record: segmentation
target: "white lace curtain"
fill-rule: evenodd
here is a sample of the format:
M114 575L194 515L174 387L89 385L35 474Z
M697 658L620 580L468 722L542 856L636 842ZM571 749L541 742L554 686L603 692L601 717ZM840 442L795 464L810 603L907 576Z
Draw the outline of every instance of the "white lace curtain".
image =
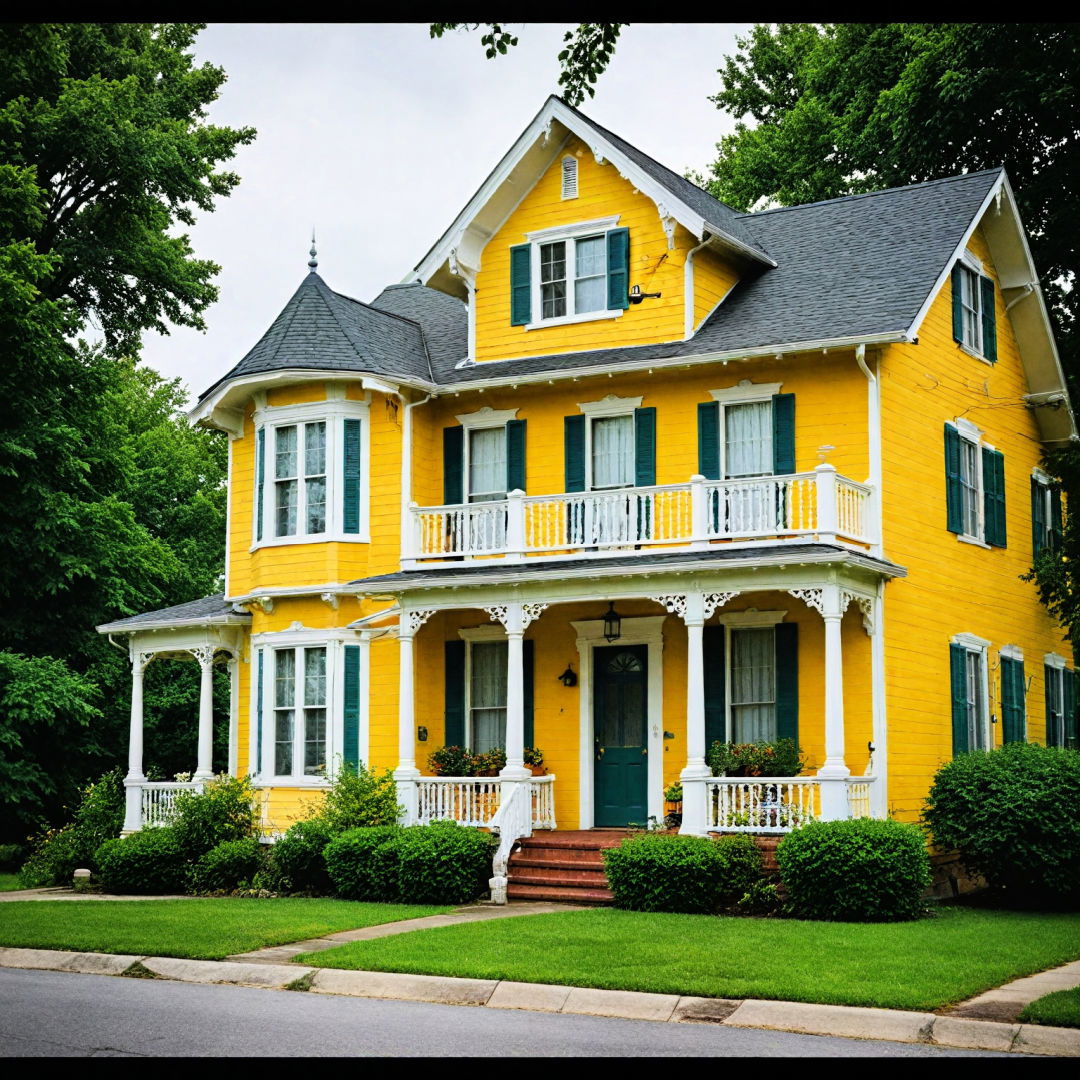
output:
M634 484L634 421L632 415L612 417L602 417L594 419L592 425L592 488L607 488Z
M507 664L508 658L506 642L472 643L470 651L471 670L470 679L471 748L474 754L505 746Z
M751 742L776 739L775 686L775 632L770 628L734 629L731 633L731 666L732 739L737 742Z
M773 472L772 408L770 401L725 406L725 471L727 477L769 475Z
M473 430L470 435L469 460L469 493L471 501L482 501L486 499L501 499L505 496L507 469L505 427Z

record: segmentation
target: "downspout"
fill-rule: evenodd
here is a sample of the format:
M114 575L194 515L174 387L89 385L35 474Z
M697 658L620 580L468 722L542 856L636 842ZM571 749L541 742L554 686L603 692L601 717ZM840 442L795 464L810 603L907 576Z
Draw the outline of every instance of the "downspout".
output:
M693 258L696 253L708 245L710 238L707 237L698 245L688 252L684 263L684 339L689 339L695 331L694 318L694 285Z
M866 344L859 344L855 351L856 360L868 382L868 472L867 483L873 487L871 523L874 539L869 551L872 555L882 556L882 513L881 502L882 450L880 382L866 363Z
M404 397L398 390L397 395L403 402L402 446L401 463L400 549L399 556L404 567L405 561L406 541L410 533L411 473L412 441L412 410L417 406L426 403L435 395L430 393L415 402L406 402Z

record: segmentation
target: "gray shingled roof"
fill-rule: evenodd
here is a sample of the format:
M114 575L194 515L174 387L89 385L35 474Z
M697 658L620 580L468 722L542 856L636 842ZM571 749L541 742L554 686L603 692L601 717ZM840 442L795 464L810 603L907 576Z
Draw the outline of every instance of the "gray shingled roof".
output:
M450 370L468 354L467 308L464 302L443 292L426 287L417 282L389 285L371 303L372 307L412 320L421 326L433 370Z
M232 605L225 602L223 592L208 597L140 614L98 626L98 632L113 632L132 631L167 624L174 625L207 621L224 621L228 619L250 619L250 615L234 611Z

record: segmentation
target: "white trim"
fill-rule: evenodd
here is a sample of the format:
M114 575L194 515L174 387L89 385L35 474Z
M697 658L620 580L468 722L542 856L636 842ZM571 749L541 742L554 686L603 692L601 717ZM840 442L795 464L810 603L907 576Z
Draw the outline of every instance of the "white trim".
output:
M772 610L770 611L744 611L725 613L720 614L717 618L718 622L726 626L737 628L745 628L774 626L782 622L787 615L787 611Z
M969 633L963 632L953 636L950 640L952 644L960 646L967 652L977 654L980 659L980 670L982 685L982 716L980 720L983 732L983 741L986 749L992 749L995 744L990 718L992 710L991 706L989 676L989 649L992 642ZM965 685L966 687L967 671L965 664Z
M748 379L743 379L737 384L728 388L709 390L710 394L715 401L722 403L751 403L769 400L781 391L782 383L755 383Z
M502 410L495 410L487 405L475 411L457 415L456 418L465 430L472 430L504 426L509 421L517 418L518 408Z
M1041 484L1046 486L1050 486L1054 483L1053 478L1039 467L1033 467L1031 473L1032 477Z
M1060 670L1065 670L1067 667L1067 659L1058 654L1054 653L1044 654L1043 661L1044 665Z
M617 226L621 215L613 216L557 226L525 233L526 240L533 244L546 243L563 239L575 238L582 235L609 230Z
M695 305L696 297L694 279L694 257L699 251L708 246L711 239L707 234L698 245L692 248L687 252L684 263L684 340L689 339L696 330L695 319ZM718 303L722 302L723 296Z
M973 441L980 442L985 431L966 418L958 417L950 421L960 434Z
M621 309L602 309L596 311L555 317L536 322L531 322L523 326L526 331L537 330L550 327L576 324L601 320L621 318L625 312Z
M591 417L604 417L625 415L632 412L641 406L643 396L633 397L620 397L610 394L600 400L577 403L580 411L584 414Z
M361 762L370 767L371 763L370 756L370 651L372 633L361 633L359 642L360 654L358 688L358 755ZM344 736L344 690L342 692L342 741ZM344 676L344 662L341 668Z
M458 629L459 638L467 642L485 642L506 640L506 634L501 625L483 625L475 627Z
M228 761L227 767L229 775L236 776L238 764L239 675L239 667L240 657L233 655L229 660L227 665L230 679L229 704Z
M229 594L231 552L231 536L233 521L233 441L241 436L230 433L227 437L227 461L226 516L223 591L225 595Z
M871 633L871 690L873 761L873 772L877 779L871 787L871 799L874 816L885 819L889 808L888 795L889 765L885 633L885 580L879 580L875 592L874 615Z
M264 632L251 635L250 641L253 646L261 646L286 647L290 645L305 645L320 644L329 641L341 641L356 644L360 639L358 633L348 628L312 628L295 625L285 630Z
M1013 644L1007 644L999 647L999 656L1005 658L1021 661L1024 659L1023 652L1021 647Z
M578 621L570 623L576 633L576 645L579 657L579 829L591 829L595 819L594 782L593 653L595 646L646 645L648 670L647 705L647 747L648 751L647 778L647 816L660 821L663 816L663 627L667 615L622 618L621 634L616 642L608 642L603 635L603 619Z
M969 249L966 247L957 260L966 266L979 276L987 276L982 261Z
M990 641L966 632L962 632L951 636L950 642L968 649L977 650L986 650L992 645Z
M963 543L982 548L988 550L992 550L992 545L977 537L964 533L960 533L956 535L957 541Z

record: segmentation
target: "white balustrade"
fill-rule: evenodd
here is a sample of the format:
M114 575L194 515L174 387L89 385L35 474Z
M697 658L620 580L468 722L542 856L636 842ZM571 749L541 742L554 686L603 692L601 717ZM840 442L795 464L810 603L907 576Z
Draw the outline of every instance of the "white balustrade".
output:
M874 781L874 777L858 777L846 779L848 799L849 815L852 818L873 817L871 799L871 785Z
M705 544L713 540L751 540L808 536L818 533L868 543L868 504L873 489L837 475L829 465L810 473L720 481L694 481L684 484L530 496L513 493L503 501L412 508L412 550L404 553L405 560L527 554L568 554L585 549L596 551Z
M470 777L423 777L417 781L418 801L418 824L427 824L432 821L450 819L462 824L479 827L488 825L498 808L500 801L500 780L496 778Z
M195 782L146 782L141 785L141 827L154 827L169 825L175 817L175 803L177 793L181 791L201 792L204 784Z
M853 777L836 780L812 776L808 777L711 777L706 780L707 796L707 827L709 831L764 833L786 833L810 821L828 819L822 809L822 790L824 785L842 783L847 787L847 817L871 817L870 787L875 777Z
M532 810L532 828L537 829L545 829L552 830L556 828L554 789L555 775L551 774L533 778L530 783Z

